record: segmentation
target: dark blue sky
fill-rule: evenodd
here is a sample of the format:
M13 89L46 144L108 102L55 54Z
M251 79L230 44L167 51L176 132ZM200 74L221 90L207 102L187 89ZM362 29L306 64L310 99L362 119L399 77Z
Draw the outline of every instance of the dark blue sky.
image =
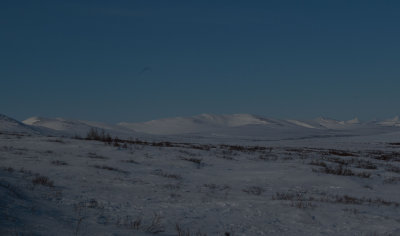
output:
M72 1L14 1L2 0L0 6L0 112L19 119L23 119L35 115L73 118L111 122L128 121L141 121L165 117L194 115L201 113L251 113L270 117L307 119L322 116L340 119L349 119L355 116L365 120L395 116L400 113L400 1L204 1L133 1Z

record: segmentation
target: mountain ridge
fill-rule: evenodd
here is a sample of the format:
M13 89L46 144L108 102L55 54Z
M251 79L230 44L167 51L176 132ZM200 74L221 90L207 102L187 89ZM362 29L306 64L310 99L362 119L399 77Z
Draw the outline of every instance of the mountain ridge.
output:
M77 135L84 136L91 128L102 129L114 136L125 137L129 137L141 135L185 135L196 134L204 136L255 136L259 137L264 136L279 136L284 133L287 137L292 136L322 135L331 132L351 132L359 130L368 130L361 133L365 134L369 130L376 132L386 132L400 128L400 121L399 117L377 121L372 121L362 122L357 118L344 121L323 117L318 117L311 120L281 119L269 118L257 115L239 113L237 114L201 114L193 116L183 117L174 117L152 120L144 122L122 122L115 124L110 124L99 122L60 118L49 118L38 116L31 117L21 122L0 113L0 132L33 133L40 133L50 135L57 135L72 136Z
M35 116L27 119L23 121L24 124L37 127L44 127L55 130L67 132L70 134L73 132L83 134L91 128L97 128L112 131L119 131L117 133L138 133L154 135L171 135L205 133L229 133L233 130L237 133L244 132L247 130L255 130L258 128L267 132L268 130L279 131L295 130L305 132L312 132L328 130L345 130L360 129L364 127L372 127L387 126L400 127L400 123L398 117L377 122L361 122L358 118L342 121L324 117L318 117L312 120L279 119L269 118L257 115L241 113L235 114L208 114L204 113L198 115L186 117L182 116L158 119L142 122L122 122L115 124L108 124L100 122L87 121L59 118L47 118Z
M15 119L0 113L0 132L5 133L24 134L39 134L40 132L39 130L29 125L27 125Z

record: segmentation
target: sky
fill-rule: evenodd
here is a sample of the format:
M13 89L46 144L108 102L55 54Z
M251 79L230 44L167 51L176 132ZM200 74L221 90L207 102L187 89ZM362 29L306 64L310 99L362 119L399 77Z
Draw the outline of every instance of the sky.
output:
M197 115L203 113L221 114L248 113L274 118L310 119L321 116L339 119L358 117L362 120L389 118L400 114L400 1L339 1L260 1L204 0L200 1L148 0L141 1L29 0L1 0L0 8L0 113L22 120L32 116L60 117L116 123L121 121L136 122L168 117Z

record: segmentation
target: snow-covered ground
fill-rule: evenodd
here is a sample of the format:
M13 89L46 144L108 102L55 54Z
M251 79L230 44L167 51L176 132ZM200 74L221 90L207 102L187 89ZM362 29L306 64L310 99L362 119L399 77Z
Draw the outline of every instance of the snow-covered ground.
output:
M5 116L0 116L0 235L236 235L400 235L400 131L397 119L378 122L338 121L321 118L311 121L277 120L248 115L201 115L196 117L169 119L136 124L109 125L90 122L56 119L32 118L22 123ZM117 141L108 142L72 138L75 133L83 137L93 127L97 127L120 137Z

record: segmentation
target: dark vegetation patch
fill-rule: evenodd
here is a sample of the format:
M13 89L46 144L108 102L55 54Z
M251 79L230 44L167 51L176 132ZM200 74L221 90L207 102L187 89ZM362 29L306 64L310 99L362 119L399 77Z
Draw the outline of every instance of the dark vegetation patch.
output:
M272 196L272 200L279 200L290 201L290 206L302 209L309 208L313 208L316 206L311 202L315 201L314 197L305 197L306 191L297 191L295 192L278 192L274 195Z
M29 175L33 175L32 171L28 170L27 170L22 167L19 171L21 173L23 173Z
M400 152L392 151L387 152L380 150L370 150L362 152L360 151L352 151L336 149L328 149L308 148L285 148L285 151L289 152L289 154L296 153L301 155L311 154L318 154L322 156L321 159L328 161L333 162L344 165L351 165L349 164L360 166L357 168L371 169L375 169L375 164L367 160L360 159L361 155L364 158L369 158L382 161L391 161L400 162ZM311 155L308 157L312 157Z
M334 155L348 157L354 157L358 156L358 154L353 152L341 150L330 149L329 151L328 149L328 154L330 155Z
M162 171L164 170L158 169L154 171L153 174L167 178L176 179L176 180L180 180L183 178L178 174L174 174L166 172Z
M163 185L164 188L172 190L178 190L182 187L180 185L176 184L167 184Z
M203 186L209 189L214 191L215 190L222 191L226 190L231 189L231 187L225 184L224 185L210 184L204 184Z
M290 204L291 207L295 207L301 209L311 208L315 208L316 206L316 205L309 201L292 201Z
M93 140L102 141L111 144L113 140L110 134L105 132L105 130L103 129L99 131L99 130L95 128L91 128L88 132L85 139L88 140Z
M205 144L200 144L180 142L172 142L168 141L158 142L152 142L136 139L128 138L130 139L121 139L117 137L112 138L110 134L105 132L104 130L99 130L95 128L91 128L87 134L85 140L92 140L104 142L106 144L107 144L119 147L125 144L140 145L146 146L165 147L170 147L185 148L201 150L210 151L208 150L214 149L221 148L219 149L234 151L251 153L256 152L262 152L264 153L273 151L271 147L257 146L228 145L224 144L219 145ZM78 136L73 138L79 139L83 139Z
M63 166L68 165L66 162L58 160L55 160L51 161L51 164L58 166Z
M216 151L215 156L219 158L221 158L227 160L235 160L234 156L238 156L238 153L234 151L230 150L223 150L219 151Z
M22 168L18 171L11 167L2 167L1 169L10 173L21 174L26 175L22 178L27 179L25 178L31 179L31 183L34 185L27 188L30 189L34 189L35 186L40 185L52 188L55 187L53 182L49 177L42 175L38 173L33 173L32 171ZM7 189L13 192L17 197L22 198L22 192L21 192L14 186L7 182L2 179L0 179L0 187L6 188ZM55 193L57 195L61 192L57 191Z
M396 202L390 201L385 200L381 198L377 198L371 199L373 198L367 198L363 197L363 198L352 197L347 195L341 196L336 195L334 198L334 202L336 202L346 204L362 204L373 205L382 206L380 205L387 206L393 206L398 207L400 204Z
M393 161L400 162L400 152L386 152L379 150L373 150L371 151L367 151L368 156L374 159L384 161Z
M157 234L160 233L165 232L165 228L161 223L161 222L163 218L160 214L155 213L153 216L153 217L149 226L145 227L144 230L145 232L153 234Z
M2 169L6 171L11 173L15 171L15 169L11 167L3 167Z
M267 161L276 161L278 160L278 156L274 154L268 153L264 153L266 154L262 154L258 155L258 159L260 160Z
M400 177L387 177L389 178L385 178L383 182L385 184L396 184L400 182Z
M54 182L49 179L48 177L40 175L37 175L32 181L33 184L36 185L41 185L49 187L54 187Z
M194 157L199 156L200 156L200 154L192 152L185 150L180 150L182 149L178 150L179 152L180 153L185 155L186 156Z
M18 138L19 139L23 137L30 137L33 135L29 134L24 134L20 133L8 132L2 131L1 130L0 135L10 136L14 136ZM10 139L12 138L8 138L6 139Z
M140 163L134 160L130 159L131 160L122 160L121 162L129 163L134 164L140 164Z
M391 172L398 173L400 174L400 167L394 165L388 164L386 166L386 170Z
M203 166L204 166L204 162L203 164L202 159L198 158L190 157L192 158L181 157L181 161L182 160L194 163L195 164L197 168L199 168Z
M49 139L46 141L51 142L59 143L64 144L66 143L61 139Z
M143 220L142 217L139 217L134 219L130 216L126 216L124 219L118 218L116 224L118 226L122 226L129 229L136 230L140 230L142 227Z
M304 195L306 192L301 191L297 191L293 192L291 191L289 192L276 192L275 195L272 196L272 200L296 200L303 201L307 199L304 196ZM312 200L315 198L309 198Z
M112 171L123 173L128 174L129 172L113 167L112 167L105 165L94 165L93 167L100 169L102 169Z
M354 172L349 168L345 167L342 165L338 165L334 167L327 166L321 169L312 169L313 172L323 173L335 175L348 176L355 176L365 178L370 178L371 174L367 172Z
M191 229L185 229L177 223L175 227L177 234L177 236L207 236L207 234L203 233L202 232L198 230L193 232L193 229L191 232Z
M18 149L17 149L12 146L2 146L0 149L0 151L10 152L16 150L20 150Z
M309 164L311 165L324 167L325 169L327 166L327 164L325 162L316 160L312 160Z
M367 169L373 170L371 169L377 169L377 165L376 165L369 161L362 161L358 160L356 164L357 169L358 168Z
M324 157L321 159L325 160L329 162L336 163L340 165L346 165L344 166L350 165L354 163L354 159L346 159L335 157Z
M320 152L318 149L316 152L316 150L308 148L286 148L285 151L291 153L297 153L304 154Z
M251 186L244 188L242 191L248 194L254 195L258 195L257 196L262 194L265 190L262 188L258 186Z
M305 202L303 201L312 202L338 203L341 204L364 205L387 206L392 206L399 207L400 205L398 202L388 201L381 198L366 198L364 197L360 198L352 196L346 195L334 195L312 196L307 196L307 192L278 192L272 196L272 200L281 200L290 201Z
M133 218L132 216L128 215L124 217L117 216L116 220L115 225L120 227L124 227L128 229L145 232L148 234L156 234L160 233L165 232L165 228L162 222L163 217L159 214L155 213L151 219L148 220L150 221L143 220L142 216L136 217L138 218ZM133 232L131 235L135 235L137 234Z
M90 198L92 199L89 199L79 202L74 205L75 211L78 211L85 208L100 209L104 209L104 208L103 204L102 204L95 199L94 198Z
M351 213L356 215L360 213L360 211L358 209L354 208L344 208L343 211Z
M262 152L268 149L266 148L268 147L258 146L249 146L231 145L227 145L223 144L219 146L221 149L225 149L234 151L245 152L251 152L249 153L256 152ZM269 147L268 150L270 150ZM271 150L272 152L272 149Z
M103 159L104 160L109 159L109 158L99 155L95 153L89 152L88 155L89 158L96 159Z
M336 157L324 156L320 158L325 161L338 164L344 166L353 166L357 168L366 169L377 169L377 165L368 160L364 160L356 158L347 158L347 159ZM314 160L309 163L312 165L318 165L324 167L325 167L326 163L316 160Z
M394 142L390 143L387 144L395 146L400 146L400 142Z

